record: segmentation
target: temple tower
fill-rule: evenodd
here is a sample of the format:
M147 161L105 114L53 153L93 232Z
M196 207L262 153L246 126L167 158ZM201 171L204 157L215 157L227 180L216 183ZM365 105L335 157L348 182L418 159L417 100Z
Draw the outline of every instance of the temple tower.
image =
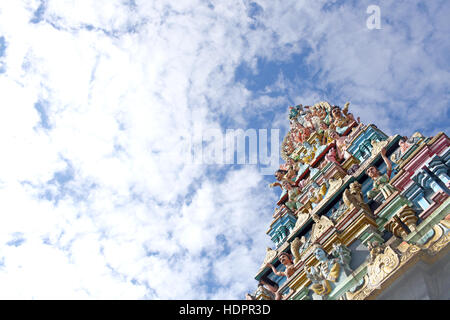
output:
M282 142L281 156L285 162L275 174L277 181L269 186L282 188L282 192L273 214L273 220L266 232L275 245L268 249L255 278L258 282L255 292L247 295L247 299L331 300L390 299L450 299L450 198L450 141L446 134L440 133L433 137L425 137L418 132L408 138L398 135L388 136L372 124L364 125L349 112L349 102L342 108L322 102L310 106L289 107L290 130Z

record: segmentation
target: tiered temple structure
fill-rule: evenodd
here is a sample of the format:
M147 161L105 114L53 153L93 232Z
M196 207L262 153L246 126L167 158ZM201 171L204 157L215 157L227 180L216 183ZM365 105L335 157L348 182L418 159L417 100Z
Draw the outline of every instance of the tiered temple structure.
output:
M415 132L410 138L397 135L388 136L372 124L364 125L349 112L349 102L342 108L321 101L313 106L299 106L289 108L290 130L283 141L281 155L285 162L275 174L276 181L270 187L280 187L282 192L267 233L274 243L274 248L268 248L262 264L255 277L258 282L256 292L247 295L247 299L265 300L270 299L298 300L307 299L321 300L330 299L352 300L369 299L450 299L450 213L450 140L443 132L429 138Z

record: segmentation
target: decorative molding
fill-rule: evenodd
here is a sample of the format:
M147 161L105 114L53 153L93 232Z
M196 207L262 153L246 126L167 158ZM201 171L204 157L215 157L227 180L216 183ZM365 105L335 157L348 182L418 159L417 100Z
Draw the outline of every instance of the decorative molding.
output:
M374 261L367 266L367 288L378 288L382 281L400 265L400 259L397 253L389 246L387 246L382 254L378 254L374 259Z
M266 255L262 265L261 265L260 269L264 269L268 263L270 263L277 257L278 253L278 251L276 250L274 250L268 247L266 250Z
M334 227L334 222L326 216L324 215L319 218L317 215L313 214L312 217L315 222L312 227L311 236L311 242L313 243L322 236L323 233L330 228Z

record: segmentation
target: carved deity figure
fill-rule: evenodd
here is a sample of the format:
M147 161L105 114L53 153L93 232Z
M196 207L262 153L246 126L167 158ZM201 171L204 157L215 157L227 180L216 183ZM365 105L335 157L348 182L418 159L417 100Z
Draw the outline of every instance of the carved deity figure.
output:
M307 277L311 280L312 284L310 288L314 291L317 295L324 296L328 295L332 290L330 282L336 282L340 274L340 265L336 258L329 259L327 254L324 249L320 246L316 246L314 253L315 257L319 262L316 268L313 266L309 268L305 265L304 268Z
M421 134L417 133L410 138L404 137L403 138L399 140L399 148L391 157L392 161L396 163L401 159L404 154L408 151L410 147L424 139L424 138Z
M385 248L385 246L377 241L372 241L367 244L369 251L369 263L373 263L375 260L376 256L383 253Z
M294 212L298 209L303 205L302 203L298 201L298 198L300 194L300 191L298 187L294 187L287 181L282 181L283 189L287 190L288 194L288 200L285 204L290 210Z
M332 110L333 120L333 125L337 128L342 128L348 125L348 120L343 116L339 107L335 106L334 106Z
M309 164L315 159L317 148L318 143L319 145L319 141L317 139L311 144L305 141L303 144L304 150L299 156L300 159L302 163Z
M317 132L321 138L321 144L324 145L325 145L332 142L333 140L329 135L330 128L329 127L325 122L320 122L319 127L319 128L317 131Z
M347 102L341 112L341 110L338 106L334 106L332 109L333 121L333 125L337 128L342 128L346 127L352 123L354 121L356 121L351 113L348 112L349 102Z
M401 139L399 142L399 145L401 153L403 154L408 150L411 145L412 144L408 143L405 139Z
M261 286L265 288L272 293L275 298L275 300L281 300L282 296L281 293L278 292L279 287L278 284L269 279L263 280L265 279L261 279L259 282L258 287L262 287Z
M326 194L329 186L327 182L323 183L320 187L317 183L313 182L308 192L308 199L305 204L302 204L299 208L301 209L301 213L309 214L313 209L315 207L322 201Z
M297 122L298 123L295 123L291 129L291 140L295 142L297 145L302 144L309 138L312 132L310 128L306 127L301 124Z
M299 116L301 116L304 111L303 108L303 107L301 104L294 107L289 107L289 118L291 121L295 121Z
M283 271L278 271L272 264L268 263L266 266L271 268L273 273L279 276L283 276L289 279L295 272L297 270L294 264L292 257L289 253L285 252L280 253L280 254L278 258L281 263L285 266L285 270ZM282 296L280 292L276 291L276 300L280 300Z
M285 179L290 182L295 182L298 170L299 170L298 165L293 159L289 158L288 158L286 163L281 166L280 165L280 169L287 171L284 177L284 179Z
M386 164L387 168L386 174L381 175L377 168L373 166L369 167L366 171L367 175L373 180L373 186L372 190L368 191L367 195L369 199L373 199L381 192L385 200L397 190L389 183L392 170L392 165L390 161L386 155L386 150L384 147L381 151L382 158Z
M351 250L347 248L347 247L340 243L333 243L333 248L331 254L335 257L337 262L342 266L346 274L349 275L352 271L350 267L351 255Z
M274 175L277 181L277 182L272 183L268 185L268 186L272 188L276 186L279 186L282 190L283 188L283 187L281 183L283 181L284 177L287 173L287 171L285 170L280 169L276 171Z
M320 186L316 184L318 183L313 182L310 190L309 193L310 198L309 199L312 203L317 204L321 202L325 196L327 192L329 186L327 181Z
M292 254L293 254L294 258L294 263L298 263L299 262L301 258L301 254L310 246L311 242L311 238L306 239L306 238L307 237L303 236L301 238L297 237L292 241L290 246Z
M311 122L316 130L320 133L320 124L323 123L328 127L331 121L331 107L328 103L326 106L320 103L315 105L312 109L312 113Z
M337 153L335 147L331 148L325 156L325 158L328 162L332 162L338 165L340 165L339 161L337 159Z
M339 160L348 159L351 155L347 150L347 137L345 136L340 136L336 131L332 130L329 133L330 138L331 138L335 141L337 149L337 155Z
M348 208L352 209L356 207L362 209L368 213L372 213L370 208L364 201L363 195L362 192L362 187L360 183L356 181L354 181L354 182L350 184L349 188L345 190L342 197L344 202Z

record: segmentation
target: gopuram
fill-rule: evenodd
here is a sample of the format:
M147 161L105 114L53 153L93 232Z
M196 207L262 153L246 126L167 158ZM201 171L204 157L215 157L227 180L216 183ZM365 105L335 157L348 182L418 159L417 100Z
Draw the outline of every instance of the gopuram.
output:
M281 157L285 161L275 173L275 181L269 187L280 187L282 192L273 214L273 220L266 232L275 245L268 249L255 277L257 284L254 292L245 297L254 300L305 300L422 299L450 299L450 198L450 141L446 134L440 133L433 137L426 137L418 132L408 138L400 135L388 136L372 124L366 125L349 113L349 102L343 108L322 101L312 106L289 107L290 129L282 142Z

